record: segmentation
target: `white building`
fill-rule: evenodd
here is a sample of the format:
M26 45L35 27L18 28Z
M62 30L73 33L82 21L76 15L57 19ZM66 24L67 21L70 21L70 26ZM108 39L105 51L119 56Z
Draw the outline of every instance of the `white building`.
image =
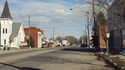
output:
M25 34L24 33L23 27L21 23L17 24L19 23L13 23L13 18L11 16L9 8L7 1L6 0L5 4L2 15L1 14L0 21L0 32L1 30L0 35L0 45L3 45L11 47L18 47L21 41L24 41Z
M12 33L9 39L10 41L10 47L19 47L22 41L23 43L24 41L25 33L23 28L22 23L13 23L12 26Z

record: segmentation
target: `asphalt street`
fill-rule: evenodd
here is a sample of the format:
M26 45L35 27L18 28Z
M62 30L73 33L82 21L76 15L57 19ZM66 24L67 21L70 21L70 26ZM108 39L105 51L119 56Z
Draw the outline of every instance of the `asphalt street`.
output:
M97 58L97 55L96 57L92 51L95 49L86 48L82 48L78 46L68 46L66 47L62 47L48 48L32 49L20 50L4 51L0 51L1 52L0 55L0 70L115 70L114 68L107 64L101 61Z

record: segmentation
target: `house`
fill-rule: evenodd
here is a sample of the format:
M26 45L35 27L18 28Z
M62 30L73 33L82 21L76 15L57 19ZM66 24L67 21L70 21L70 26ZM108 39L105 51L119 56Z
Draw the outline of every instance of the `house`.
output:
M19 47L21 44L21 42L24 42L25 33L23 28L22 23L13 23L12 26L12 35L11 33L9 40L10 38L10 46L13 47Z
M124 14L124 4L123 0L118 0L120 1L116 0L110 5L110 6L107 11L108 17L108 32L110 33L109 44L109 48L110 50L114 50L121 51L125 49L125 26L124 17L121 16L116 13L123 14Z
M24 32L23 27L21 23L13 23L13 18L11 16L9 8L7 1L6 0L5 4L2 14L0 18L0 45L3 45L11 47L19 47L21 41L22 43L24 40L25 35Z
M44 41L44 31L39 29L39 28L34 27L30 27L30 36L32 36L35 42L35 47L40 48L41 48L42 45ZM24 28L25 34L26 35L25 40L26 42L29 38L29 28Z
M59 43L60 43L64 46L70 45L69 44L68 40L60 40Z

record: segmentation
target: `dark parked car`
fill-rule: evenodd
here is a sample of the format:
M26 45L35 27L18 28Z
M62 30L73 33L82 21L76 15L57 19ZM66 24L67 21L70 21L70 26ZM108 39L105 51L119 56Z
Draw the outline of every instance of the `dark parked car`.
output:
M71 43L70 45L72 45Z
M62 45L65 46L65 44Z
M47 46L47 44L42 44L42 48L46 48Z
M86 45L85 44L81 44L81 47L86 47Z

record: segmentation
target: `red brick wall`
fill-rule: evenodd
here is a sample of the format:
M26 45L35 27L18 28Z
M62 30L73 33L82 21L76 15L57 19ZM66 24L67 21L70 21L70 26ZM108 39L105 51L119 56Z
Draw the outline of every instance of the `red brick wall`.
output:
M101 30L99 30L100 36L99 40L100 38L100 46L104 48L106 48L106 43L101 35L102 35L101 32ZM106 33L108 30L108 26L104 26L105 30ZM101 27L102 27L102 26L101 25Z
M41 34L44 34L44 31L39 29L39 28L34 27L30 27L30 36L32 36L35 42L35 47L39 46L38 45L38 41L37 34L39 32L41 32ZM29 28L24 28L25 33L26 37L25 36L25 41L27 41L27 35L29 35ZM41 40L42 42L42 39Z

